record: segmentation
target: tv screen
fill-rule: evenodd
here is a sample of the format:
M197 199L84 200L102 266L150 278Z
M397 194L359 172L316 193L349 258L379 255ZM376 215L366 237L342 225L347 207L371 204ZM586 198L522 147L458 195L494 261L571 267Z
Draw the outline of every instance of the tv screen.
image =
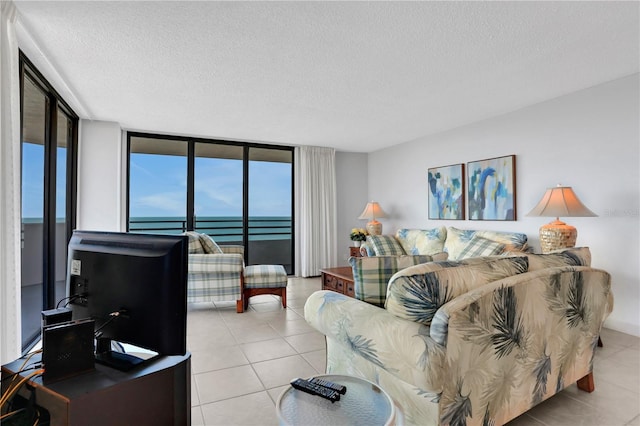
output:
M76 230L73 234L68 247L67 292L74 319L90 318L95 320L96 346L96 361L125 370L143 361L146 357L132 356L122 349L128 344L157 355L182 355L186 353L186 317L187 257L188 241L186 236L166 235L156 235Z

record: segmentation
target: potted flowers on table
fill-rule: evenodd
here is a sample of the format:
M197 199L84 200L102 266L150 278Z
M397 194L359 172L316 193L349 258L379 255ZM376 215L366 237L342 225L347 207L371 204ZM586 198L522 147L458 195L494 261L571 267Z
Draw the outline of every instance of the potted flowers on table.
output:
M359 247L361 244L361 242L365 241L368 234L366 230L362 228L353 228L351 231L350 235L350 239L354 242L354 247Z

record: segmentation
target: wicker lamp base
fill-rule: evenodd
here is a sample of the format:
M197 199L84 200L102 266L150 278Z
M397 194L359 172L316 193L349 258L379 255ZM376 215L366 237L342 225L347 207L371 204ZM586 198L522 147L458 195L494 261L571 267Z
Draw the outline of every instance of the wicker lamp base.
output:
M541 248L542 252L546 254L555 250L574 247L576 243L577 236L577 232L576 228L565 223L559 220L554 221L542 226L539 230Z
M381 235L382 233L382 223L378 221L374 220L372 220L366 224L366 229L369 235Z

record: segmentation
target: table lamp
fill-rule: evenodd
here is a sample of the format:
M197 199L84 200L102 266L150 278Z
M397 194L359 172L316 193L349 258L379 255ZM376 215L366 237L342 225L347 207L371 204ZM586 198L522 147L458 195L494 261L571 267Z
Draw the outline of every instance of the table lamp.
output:
M371 219L366 225L367 232L371 235L382 235L382 224L375 218L385 218L386 214L379 204L378 202L372 201L366 204L366 206L364 210L361 214L358 219Z
M556 217L556 220L544 225L539 229L540 241L542 253L548 253L558 249L574 247L577 239L577 229L559 220L559 217L592 217L597 215L590 210L581 202L573 191L571 187L565 187L560 185L554 188L548 188L540 201L526 216L549 217Z

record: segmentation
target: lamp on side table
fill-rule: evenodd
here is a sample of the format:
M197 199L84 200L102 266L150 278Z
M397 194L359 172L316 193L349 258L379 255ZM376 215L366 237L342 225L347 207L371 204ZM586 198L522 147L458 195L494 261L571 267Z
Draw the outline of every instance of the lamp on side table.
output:
M542 253L548 253L558 249L574 247L576 243L577 236L577 232L576 228L559 220L559 217L592 217L597 215L587 208L578 198L571 188L559 185L554 188L548 188L540 201L526 216L552 217L556 217L556 220L540 227L540 241Z
M379 204L379 203L372 201L368 203L358 219L370 219L366 226L367 232L371 235L382 235L382 224L375 218L385 218L386 214Z

